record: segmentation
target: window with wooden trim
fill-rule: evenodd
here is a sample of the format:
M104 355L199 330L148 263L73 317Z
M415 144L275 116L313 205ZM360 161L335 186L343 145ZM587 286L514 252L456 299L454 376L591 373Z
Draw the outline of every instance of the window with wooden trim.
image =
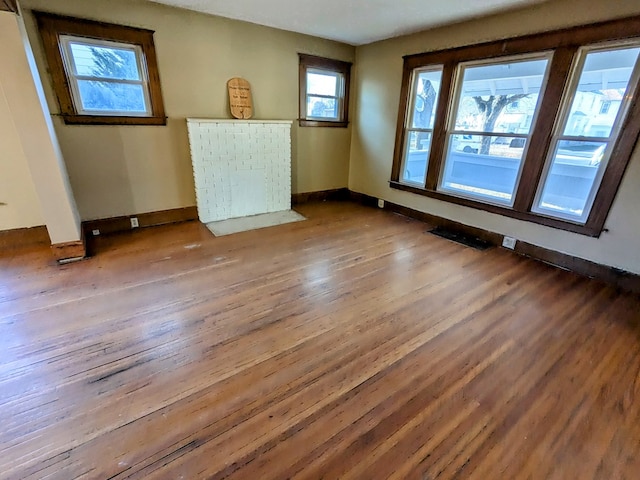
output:
M603 175L627 113L630 102L636 92L639 72L638 61L640 50L640 40L628 44L584 47L578 53L571 83L567 90L555 128L542 178L539 184L533 211L539 213L582 223L586 222Z
M166 123L158 73L152 31L38 12L34 12L39 28L55 91L65 123L74 124L111 124L162 125Z
M299 76L300 106L299 121L301 126L315 126L346 127L348 123L348 111L350 76L351 63L303 54L299 54Z
M440 64L426 69L416 69L413 74L411 102L408 123L406 130L404 155L402 161L402 180L409 184L424 185L428 160L435 121L435 113L437 105L443 68Z
M512 206L523 163L533 130L546 80L551 54L545 52L541 54L517 56L499 60L461 63L458 67L458 81L455 89L451 119L447 127L444 163L437 189L456 195L490 203Z
M405 57L405 64L391 187L516 218L592 236L600 235L640 132L640 102L637 98L640 75L640 17L472 46Z

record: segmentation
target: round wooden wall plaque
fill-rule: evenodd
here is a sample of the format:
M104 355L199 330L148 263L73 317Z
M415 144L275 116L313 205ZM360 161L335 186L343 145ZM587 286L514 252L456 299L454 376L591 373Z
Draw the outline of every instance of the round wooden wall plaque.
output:
M236 77L229 80L227 83L231 113L234 118L241 119L250 119L253 115L253 110L250 86L249 82L245 79Z

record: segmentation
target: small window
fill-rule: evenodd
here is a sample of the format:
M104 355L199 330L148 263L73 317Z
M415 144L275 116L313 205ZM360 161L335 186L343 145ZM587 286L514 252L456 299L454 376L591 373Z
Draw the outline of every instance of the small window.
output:
M348 98L351 63L300 54L300 126L334 126L345 127L348 123Z
M86 39L66 35L60 37L66 73L69 78L74 105L78 113L88 115L151 116L146 70L143 66L141 47L120 43Z
M66 123L95 124L166 124L153 43L153 32L145 30L35 12L52 76L54 88L59 101L62 115Z

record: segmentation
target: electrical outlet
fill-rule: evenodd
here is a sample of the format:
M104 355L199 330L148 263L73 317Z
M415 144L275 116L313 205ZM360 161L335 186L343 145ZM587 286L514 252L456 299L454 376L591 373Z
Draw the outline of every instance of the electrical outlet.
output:
M139 226L138 218L136 217L131 217L130 220L131 224L131 228L138 228Z
M503 239L502 246L509 249L515 249L516 241L516 239L512 237L506 236L504 236Z
M377 204L379 208L384 208L385 202L383 199L378 199L378 200Z
M92 235L95 236L99 236L100 234L100 230L98 229L93 229L92 231Z

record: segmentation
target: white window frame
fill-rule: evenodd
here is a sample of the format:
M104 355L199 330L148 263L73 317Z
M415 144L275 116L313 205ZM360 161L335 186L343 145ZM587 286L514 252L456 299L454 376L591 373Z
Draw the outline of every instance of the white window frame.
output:
M323 121L338 122L342 121L340 117L343 108L344 96L344 88L345 80L344 76L341 72L315 67L309 67L306 69L307 81L307 88L305 94L306 101L305 108L308 112L309 97L313 97L327 99L334 99L336 106L336 115L333 117L329 117L315 116L307 114L306 117L307 120ZM336 87L334 96L328 95L310 93L309 90L308 74L313 74L336 77Z
M329 127L348 128L348 116L350 87L351 63L339 60L299 53L299 87L298 91L299 97L298 103L299 109L299 115L298 119L300 127ZM315 96L309 92L308 73L333 76L337 77L335 95L315 95L321 97L335 99L337 110L337 117L324 117L308 115L308 102L309 96Z
M71 95L74 106L78 114L83 115L108 116L143 117L151 117L153 114L150 96L148 74L143 49L138 45L71 35L60 35L59 39L65 71L69 80ZM79 75L76 70L70 43L78 43L106 48L114 48L122 50L128 50L134 52L138 69L140 80L118 79L88 75ZM141 85L144 97L145 111L111 110L95 110L83 108L83 104L78 82L82 80L93 81L107 83Z

